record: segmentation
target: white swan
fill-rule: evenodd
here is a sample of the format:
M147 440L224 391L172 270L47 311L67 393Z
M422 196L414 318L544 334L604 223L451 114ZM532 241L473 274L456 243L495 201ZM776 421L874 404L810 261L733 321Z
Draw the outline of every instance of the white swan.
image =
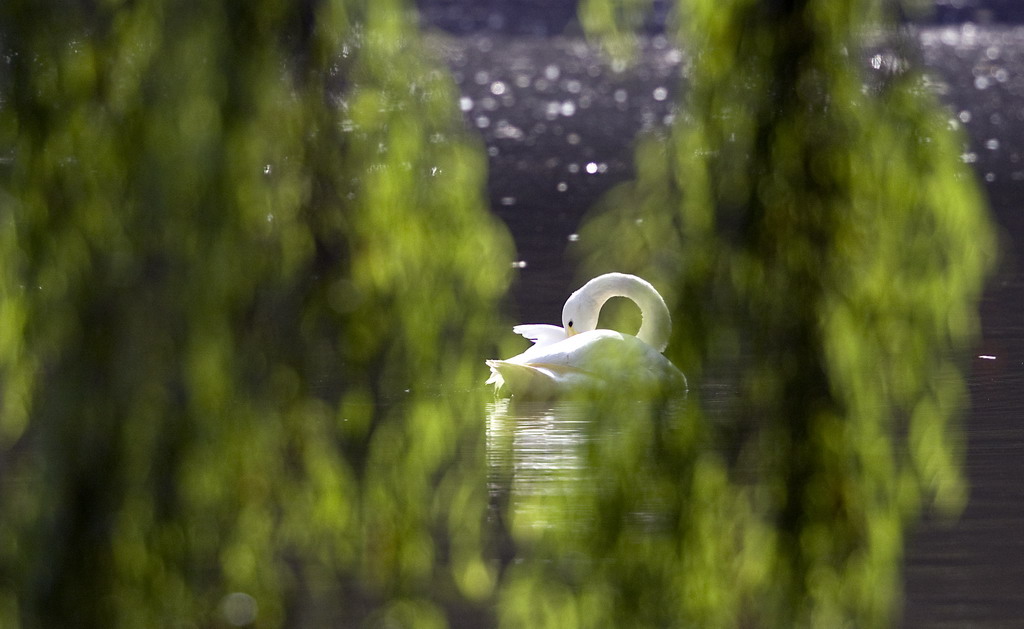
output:
M636 276L619 273L608 273L592 279L568 298L562 310L562 327L544 324L517 325L512 330L535 343L521 354L505 360L487 360L491 373L487 383L493 384L499 394L532 399L545 399L598 391L612 386L643 392L686 391L686 377L661 353L667 345L671 327L669 311L662 297L650 283ZM642 323L636 336L596 328L601 308L611 297L625 297L634 301L641 309Z

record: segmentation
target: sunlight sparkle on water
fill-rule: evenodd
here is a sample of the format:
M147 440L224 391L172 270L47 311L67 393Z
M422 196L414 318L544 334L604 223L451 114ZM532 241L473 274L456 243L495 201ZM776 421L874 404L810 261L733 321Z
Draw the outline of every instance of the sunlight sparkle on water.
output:
M504 119L500 119L497 123L494 134L495 139L506 139L521 140L524 136L524 132L520 129Z

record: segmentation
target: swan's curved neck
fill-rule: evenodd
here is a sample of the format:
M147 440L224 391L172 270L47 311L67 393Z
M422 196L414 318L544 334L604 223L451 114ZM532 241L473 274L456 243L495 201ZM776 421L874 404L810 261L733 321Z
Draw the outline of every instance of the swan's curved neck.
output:
M664 351L667 346L671 330L671 320L669 311L663 298L651 284L636 276L619 273L609 273L593 279L576 292L570 299L578 298L582 300L582 306L593 308L595 327L598 313L605 303L613 297L625 297L635 302L641 311L642 321L636 337L659 351Z

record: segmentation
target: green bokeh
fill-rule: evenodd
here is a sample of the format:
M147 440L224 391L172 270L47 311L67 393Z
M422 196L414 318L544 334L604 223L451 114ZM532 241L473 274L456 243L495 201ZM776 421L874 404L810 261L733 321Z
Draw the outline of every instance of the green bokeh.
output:
M426 55L405 4L386 0L286 2L11 2L0 8L0 40L9 56L0 111L0 203L0 401L0 626L19 627L306 626L367 621L425 627L445 626L445 608L489 597L493 569L482 553L485 487L475 484L482 472L478 386L497 302L506 289L510 240L485 209L483 147L464 133L455 86L443 66Z
M15 627L259 626L746 627L884 627L897 610L904 536L923 506L955 514L966 498L956 420L965 403L962 352L977 331L976 304L993 239L979 192L959 154L963 143L915 70L902 70L864 87L861 38L885 17L881 3L850 0L685 2L671 33L693 59L686 100L672 128L637 145L637 179L612 191L582 226L579 250L585 272L628 271L647 277L667 295L676 326L668 353L694 383L686 400L635 402L614 395L540 410L540 418L494 406L485 429L480 395L498 301L506 290L510 242L485 209L483 147L465 135L451 78L425 51L405 5L395 0L226 3L8 0L0 6L0 40L9 62L0 81L0 625ZM588 29L626 56L645 3L591 0L582 15ZM515 439L535 420L551 434L562 468ZM712 384L730 393L717 400L700 395Z
M700 388L691 391L686 412L666 424L660 411L655 426L695 425L680 442L667 427L644 443L616 439L618 451L592 459L599 471L612 459L645 461L611 477L629 481L621 496L644 496L643 488L668 488L647 515L673 528L660 538L637 526L620 529L602 559L608 574L584 578L617 593L639 588L644 604L626 598L616 605L623 626L878 627L892 623L899 608L904 537L923 507L954 517L966 502L959 418L967 404L963 374L967 348L978 332L977 304L994 248L993 232L974 175L959 158L965 144L919 72L905 63L881 79L864 75L868 36L887 33L895 56L913 63L915 42L904 41L885 21L892 5L873 1L719 2L692 0L676 7L674 38L692 57L684 103L671 129L640 140L636 152L637 179L612 190L584 223L577 248L588 275L613 269L641 274L666 291L676 329L668 353L691 379L732 391L728 403L700 397ZM593 508L625 515L637 508L612 495ZM609 16L634 4L595 0ZM609 535L608 523L596 522L593 534ZM676 443L660 457L654 445ZM624 420L625 431L646 432ZM635 544L651 546L646 559ZM651 419L627 413L637 423Z

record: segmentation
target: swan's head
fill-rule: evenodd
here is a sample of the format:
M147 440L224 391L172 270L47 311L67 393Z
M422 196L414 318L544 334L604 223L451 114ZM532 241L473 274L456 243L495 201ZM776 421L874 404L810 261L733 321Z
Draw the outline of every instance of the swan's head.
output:
M660 352L667 346L671 325L670 313L662 297L650 283L636 276L619 273L606 273L591 280L571 295L565 303L562 314L562 322L567 336L596 330L600 311L606 300L616 296L629 298L637 304L641 311L642 325L635 336Z
M595 330L597 327L600 309L602 304L598 303L591 295L581 289L574 292L565 303L562 314L562 323L567 335L571 336L580 333Z

